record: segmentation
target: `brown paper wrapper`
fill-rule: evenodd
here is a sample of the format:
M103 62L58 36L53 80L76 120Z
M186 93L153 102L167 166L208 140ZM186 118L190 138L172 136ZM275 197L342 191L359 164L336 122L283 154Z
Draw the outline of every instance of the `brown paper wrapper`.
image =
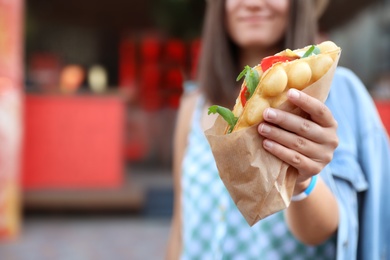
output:
M268 216L284 209L289 206L298 174L296 169L285 163L265 150L262 145L263 139L257 132L257 125L229 134L223 134L228 124L219 116L212 127L205 132L207 138L210 144L220 176L237 207L251 227L260 220ZM302 91L323 102L325 101L329 93L334 73L338 63L340 52L329 70L318 80L303 90ZM303 115L304 113L290 102L286 101L277 108L297 114Z

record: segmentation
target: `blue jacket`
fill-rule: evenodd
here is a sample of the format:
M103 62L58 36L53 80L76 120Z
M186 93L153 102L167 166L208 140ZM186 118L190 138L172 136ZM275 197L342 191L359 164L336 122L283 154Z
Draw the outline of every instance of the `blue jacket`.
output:
M320 173L322 177L337 197L340 211L340 220L337 237L337 259L347 260L354 259L374 260L379 259L390 259L390 147L387 134L382 124L373 101L361 81L350 71L344 68L337 68L331 90L326 103L331 110L338 124L339 145L335 152L333 161Z

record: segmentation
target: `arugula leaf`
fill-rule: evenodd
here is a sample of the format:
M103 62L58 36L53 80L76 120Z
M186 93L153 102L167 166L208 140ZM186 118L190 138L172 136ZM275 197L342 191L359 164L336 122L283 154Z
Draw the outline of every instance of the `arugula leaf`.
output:
M237 122L238 118L234 116L233 112L230 110L224 107L216 105L212 105L214 106L209 107L208 111L208 115L217 113L222 116L223 119L228 123L230 127L229 128L228 133L231 133L234 127Z
M251 68L246 75L246 77L245 79L247 83L247 88L249 93L249 97L248 99L252 96L260 80L259 77L259 75L256 69L253 69Z
M249 93L249 95L248 99L251 97L255 90L260 80L259 74L256 69L249 67L251 66L246 65L244 68L244 69L239 75L237 78L237 82L238 81L243 77L245 76L246 85Z
M313 55L317 55L320 54L320 50L316 45L312 45L303 55L301 58L305 58Z
M236 80L237 81L239 81L243 76L247 74L247 71L251 69L251 67L247 65L244 67L244 69L238 76Z

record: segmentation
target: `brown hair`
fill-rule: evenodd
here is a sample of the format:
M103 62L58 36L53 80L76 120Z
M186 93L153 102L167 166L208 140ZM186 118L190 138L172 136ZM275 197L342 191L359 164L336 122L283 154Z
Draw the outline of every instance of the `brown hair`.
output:
M234 103L237 93L237 84L235 79L242 68L238 68L237 46L230 40L225 27L225 0L208 0L206 13L203 27L202 44L202 50L199 63L198 83L205 96L211 103L231 107ZM295 49L314 43L315 37L317 30L317 17L315 11L315 1L311 0L291 0L290 5L290 13L288 25L282 46L282 49L288 48Z

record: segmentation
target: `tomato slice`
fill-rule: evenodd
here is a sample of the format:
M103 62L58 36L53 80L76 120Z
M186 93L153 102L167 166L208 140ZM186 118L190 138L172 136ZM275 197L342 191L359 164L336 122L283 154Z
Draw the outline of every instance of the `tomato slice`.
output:
M247 86L244 86L244 87L241 92L240 95L241 102L243 107L245 106L247 99L247 93L248 91Z
M269 56L264 58L263 58L260 65L263 71L264 72L268 70L274 64L278 62L282 62L291 61L297 59L297 57L279 56Z

